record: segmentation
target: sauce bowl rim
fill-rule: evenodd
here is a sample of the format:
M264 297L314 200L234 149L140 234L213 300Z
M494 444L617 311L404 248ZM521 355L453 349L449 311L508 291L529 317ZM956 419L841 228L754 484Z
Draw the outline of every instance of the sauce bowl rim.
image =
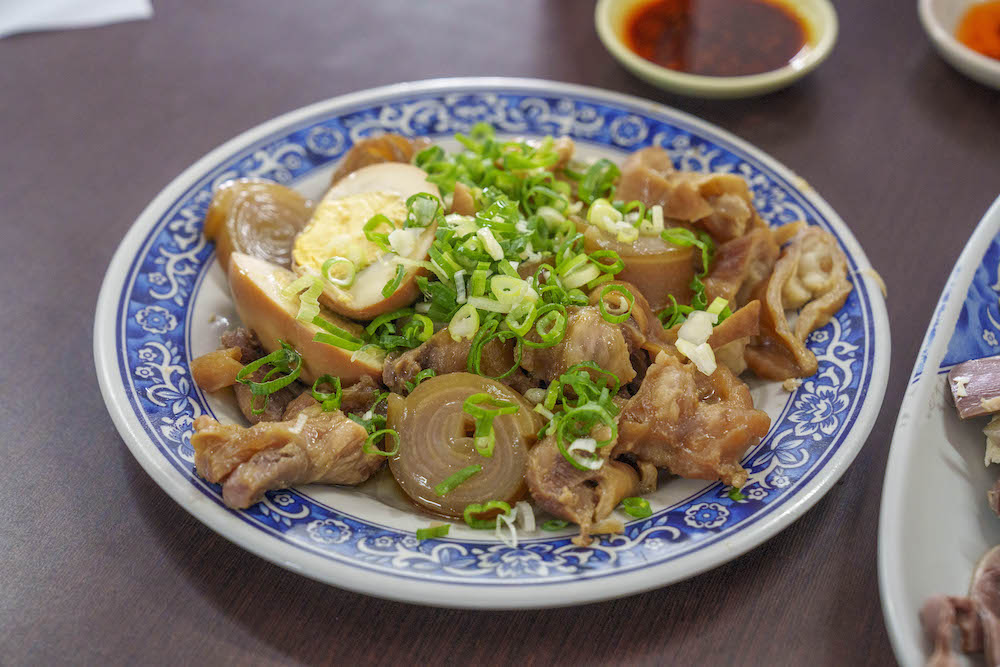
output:
M836 42L839 28L836 11L830 0L804 0L796 4L809 7L818 19L813 21L799 15L809 28L811 35L805 47L787 65L758 74L724 77L686 73L660 66L639 56L627 46L612 18L614 10L624 6L631 6L656 0L599 0L595 9L595 25L599 38L611 55L636 76L660 88L687 96L709 98L733 98L760 95L785 87L812 71L831 53ZM777 0L778 4L793 7L787 0Z

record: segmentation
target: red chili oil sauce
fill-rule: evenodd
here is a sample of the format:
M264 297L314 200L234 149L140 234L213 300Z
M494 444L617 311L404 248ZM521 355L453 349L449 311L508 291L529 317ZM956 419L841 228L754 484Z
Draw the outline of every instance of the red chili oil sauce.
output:
M1000 59L1000 0L994 0L971 6L963 16L956 31L957 38L968 47L991 58Z
M784 5L767 0L654 0L638 6L625 20L626 45L643 58L664 67L692 74L715 76L741 76L766 72L786 66L808 42L808 30L802 19Z

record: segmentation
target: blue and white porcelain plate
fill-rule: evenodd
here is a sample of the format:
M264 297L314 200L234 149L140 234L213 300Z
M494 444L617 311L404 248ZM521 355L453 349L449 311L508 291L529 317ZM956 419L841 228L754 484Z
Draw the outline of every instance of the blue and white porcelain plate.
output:
M935 594L966 595L975 564L987 550L1000 543L1000 519L989 509L986 494L1000 476L999 467L984 465L986 417L961 421L955 411L946 374L956 363L1000 354L1000 197L981 220L956 263L939 300L916 361L896 424L885 476L880 517L878 553L880 591L885 620L897 658L902 665L923 665L928 654L917 615L924 601Z
M675 110L639 99L583 87L541 81L509 79L455 79L396 85L341 97L295 111L248 131L209 154L178 177L142 212L109 265L95 320L95 362L106 403L127 445L146 470L177 502L212 529L262 557L316 579L377 596L434 605L491 608L559 606L612 598L665 585L717 566L758 545L795 520L830 488L861 449L879 411L889 365L889 333L884 303L862 250L840 218L806 183L760 151L721 130ZM754 401L774 419L770 433L742 462L751 474L740 501L730 499L721 484L689 480L669 480L650 500L655 513L647 519L627 521L624 534L603 537L587 549L571 544L572 531L526 535L514 549L489 534L454 525L448 538L418 542L413 532L430 521L400 500L392 485L374 481L359 489L314 486L269 493L264 501L242 512L223 506L218 488L195 475L189 438L195 417L209 413L226 422L242 419L232 402L206 396L190 381L189 360L216 347L220 331L236 320L212 245L201 236L202 220L214 186L230 177L268 177L317 198L340 157L360 138L385 131L431 137L447 145L452 135L484 120L506 136L569 135L581 154L622 160L630 151L649 145L663 145L682 169L737 172L750 182L759 212L773 225L804 219L833 233L847 254L854 290L838 315L808 340L820 361L819 372L791 394L772 383L753 382Z

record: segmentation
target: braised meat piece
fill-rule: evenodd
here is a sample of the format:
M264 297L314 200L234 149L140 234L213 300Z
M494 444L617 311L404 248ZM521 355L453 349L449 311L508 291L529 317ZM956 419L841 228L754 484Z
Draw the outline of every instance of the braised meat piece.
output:
M456 182L452 197L452 202L450 212L462 215L473 216L476 212L476 206L474 197L470 188L461 182Z
M365 454L361 449L368 435L364 427L349 419L340 411L323 412L319 404L302 409L293 420L260 423L248 428L235 425L224 425L206 416L196 418L191 443L194 448L196 469L209 482L222 484L224 502L231 508L245 508L259 501L265 491L300 484L318 483L355 485L363 482L385 462L384 456Z
M280 421L287 407L306 387L300 383L295 382L270 394L266 399L266 404L264 397L253 397L251 387L238 381L233 387L240 411L251 424ZM271 368L268 364L248 375L247 379L254 382L262 382ZM255 414L253 408L259 408L264 405L263 412Z
M765 412L754 409L749 389L724 366L719 366L710 377L697 372L692 364L684 364L666 353L657 356L637 394L628 401L619 419L619 437L612 456L630 453L639 461L647 462L686 478L717 480L741 488L748 475L739 462L746 451L758 443L770 427L770 419Z
M818 365L815 356L805 345L805 339L814 330L824 325L845 302L853 286L847 279L847 262L844 254L830 234L815 227L808 227L799 232L783 250L769 278L756 288L754 296L762 301L761 337L745 349L745 358L750 368L760 377L776 380L810 376L816 372ZM788 321L785 311L800 309L794 327Z
M675 170L665 149L653 146L636 151L622 164L621 175L615 198L625 201L638 200L648 206L661 205L666 219L692 223L703 228L718 242L725 242L742 236L751 224L754 217L751 195L746 180L736 174L684 172Z
M472 344L471 340L454 341L446 328L439 331L418 347L397 356L387 358L383 370L383 382L392 392L407 394L406 382L412 382L418 373L425 369L434 369L437 375L466 371ZM515 362L514 349L512 342L495 339L484 346L481 357L482 374L492 378L507 372ZM517 369L512 375L499 381L522 393L535 384Z
M264 351L255 333L252 331L243 327L238 328L224 333L220 336L220 341L223 348L230 348L237 347L241 350L240 360L243 365L248 364L264 356Z
M768 277L778 257L780 249L767 228L757 227L745 235L722 244L717 248L711 270L704 281L706 294L709 303L719 296L728 301L733 309L749 302L756 287Z
M430 140L426 138L409 138L394 134L385 134L380 136L366 138L355 143L345 156L331 179L331 185L335 184L346 176L366 166L387 162L410 162L417 153L430 145Z
M233 385L237 380L237 376L243 367L241 360L241 349L237 347L231 347L211 352L191 360L191 375L196 384L204 390L210 392L218 391L225 387Z
M626 463L607 459L598 470L579 470L566 460L559 450L554 436L549 436L536 445L530 452L525 472L525 477L532 498L540 508L556 516L580 525L580 536L573 541L581 546L589 545L591 531L595 524L608 517L623 498L636 495L640 487L640 478L636 471ZM611 450L612 444L597 451L606 455Z
M636 373L630 362L631 352L620 326L606 322L596 306L567 308L567 326L564 338L554 346L546 348L533 348L525 347L520 365L534 377L547 381L556 379L574 365L584 361L592 361L605 370L617 376L623 385L634 379ZM538 336L533 333L528 336Z

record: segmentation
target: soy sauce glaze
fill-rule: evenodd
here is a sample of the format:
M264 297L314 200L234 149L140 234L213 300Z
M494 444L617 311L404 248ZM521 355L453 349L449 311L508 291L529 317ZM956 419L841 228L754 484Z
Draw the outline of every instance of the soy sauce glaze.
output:
M808 43L808 30L802 19L783 5L767 0L654 0L637 7L625 21L626 45L638 55L661 66L687 73L712 76L741 76L767 72L787 65Z

